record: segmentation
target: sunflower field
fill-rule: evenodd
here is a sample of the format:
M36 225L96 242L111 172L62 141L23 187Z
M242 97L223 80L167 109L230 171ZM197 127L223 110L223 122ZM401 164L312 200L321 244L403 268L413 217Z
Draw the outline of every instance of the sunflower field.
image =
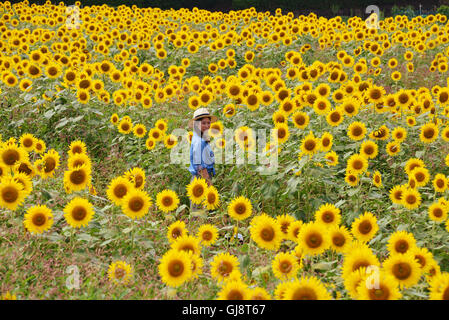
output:
M390 299L419 300L449 300L449 153L449 26L445 15L387 17L379 21L374 13L366 20L357 16L325 18L313 14L295 16L290 12L258 12L253 8L228 12L182 9L93 6L54 4L35 5L26 0L19 3L0 2L0 298L5 299L184 299L201 300L282 299L367 300ZM187 164L173 161L174 150L182 144L189 146L193 134L187 126L195 109L206 107L216 117L210 144L217 155L228 147L242 153L245 161L217 161L211 186L202 178L191 179ZM247 161L254 154L278 157L271 174L262 174L269 165ZM192 214L191 203L202 207L201 214ZM268 138L260 140L262 130Z

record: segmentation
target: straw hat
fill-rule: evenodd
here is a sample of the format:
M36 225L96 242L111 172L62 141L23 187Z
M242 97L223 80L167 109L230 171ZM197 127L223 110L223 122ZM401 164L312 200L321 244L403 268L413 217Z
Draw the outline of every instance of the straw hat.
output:
M210 114L207 108L199 108L195 110L193 117L189 122L189 127L193 129L193 125L194 121L199 120L206 117L210 117L211 119L211 123L215 122L219 119L215 116Z

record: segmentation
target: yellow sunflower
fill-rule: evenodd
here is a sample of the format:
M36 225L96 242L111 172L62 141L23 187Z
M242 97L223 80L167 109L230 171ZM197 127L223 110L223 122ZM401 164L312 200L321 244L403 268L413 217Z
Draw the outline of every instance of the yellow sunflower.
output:
M200 239L202 245L206 246L210 246L214 244L218 238L218 230L216 226L209 224L204 224L199 227L197 234L198 239Z
M278 249L280 245L283 238L283 234L280 226L275 219L269 216L264 213L253 218L250 224L250 229L251 239L261 248L269 250L274 250Z
M220 253L214 256L210 264L211 267L210 270L212 278L213 278L219 282L225 281L231 277L231 275L237 274L240 275L239 264L237 257L226 252L227 253Z
M360 284L357 288L358 300L397 300L401 299L402 295L399 289L398 283L396 279L382 270L379 274L375 276L376 278L373 283L370 283L369 275L366 275L361 279Z
M212 185L207 188L203 202L207 209L209 210L213 210L217 209L220 205L220 198L217 189L213 186Z
M348 248L353 240L352 236L349 231L345 226L332 225L329 229L328 231L330 240L330 245L331 249L332 249L338 253L345 253Z
M302 248L304 250L304 254L312 256L318 255L322 253L330 247L329 235L325 227L320 223L314 222L310 222L303 225L298 235L298 243Z
M64 209L64 216L67 222L71 227L75 228L86 227L91 220L94 214L93 205L86 199L80 197L76 197L68 203Z
M175 210L178 206L180 201L178 196L177 196L176 192L173 191L168 189L165 189L157 194L156 201L157 207L162 211L166 213L168 213Z
M11 176L7 178L3 178L0 182L0 207L9 209L15 211L17 207L21 205L24 200L26 196L23 185L19 182L15 181Z
M120 206L123 199L129 191L133 189L133 186L131 182L127 178L123 176L120 176L113 179L107 188L106 194L107 194L109 200L110 200L118 206Z
M201 204L206 194L206 193L208 186L205 180L206 179L195 177L193 181L186 187L188 195L193 204Z
M401 288L408 288L418 283L420 279L422 273L419 262L415 258L414 254L411 252L402 254L392 255L387 259L383 263L383 268L387 274L392 276L398 281Z
M111 263L107 271L109 280L113 282L113 283L117 285L120 284L128 284L128 283L133 275L133 271L131 265L128 264L124 261L116 261L112 263Z
M413 251L416 247L416 241L412 233L401 230L402 231L395 231L390 237L388 241L387 248L390 254L390 255L399 254L404 254Z
M228 281L226 282L218 293L217 299L220 300L248 300L250 294L250 290L246 284L243 282L238 280L236 281Z
M283 300L331 300L332 298L321 281L317 278L313 276L308 277L303 277L294 281L287 287L283 296Z
M377 222L377 218L370 212L366 212L362 215L361 215L352 223L351 230L352 233L358 240L367 242L371 240L379 229Z
M150 197L147 192L139 189L132 189L128 191L121 201L121 208L123 213L129 217L133 219L139 219L148 213L149 209L152 205L152 201Z
M276 278L283 281L288 279L295 278L300 267L294 254L287 252L281 252L276 255L271 264L273 272Z
M178 287L190 279L192 275L192 261L188 252L175 250L171 250L167 251L161 259L158 268L159 274L165 284L171 287Z
M168 227L167 236L167 237L170 243L174 243L177 239L184 236L188 234L188 230L186 228L185 222L183 221L179 221L179 220L174 222Z
M322 224L327 227L330 227L335 225L339 225L341 220L341 216L340 214L341 210L334 205L332 204L327 203L325 204L320 206L320 207L315 213L315 221Z
M232 200L228 206L227 213L228 211L229 216L238 221L243 220L247 218L251 215L252 211L252 206L250 200L243 196L241 196Z
M53 224L53 217L51 209L44 205L37 205L29 208L24 216L24 220L23 223L25 227L28 232L33 233L41 233L51 228Z

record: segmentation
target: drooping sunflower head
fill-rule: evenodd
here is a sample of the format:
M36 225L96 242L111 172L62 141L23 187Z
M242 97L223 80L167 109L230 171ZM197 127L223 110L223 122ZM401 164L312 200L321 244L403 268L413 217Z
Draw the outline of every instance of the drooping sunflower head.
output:
M220 197L217 190L214 186L213 186L212 185L207 188L203 202L206 206L208 210L213 210L217 209L220 205Z
M146 176L145 172L142 168L138 167L135 167L125 172L124 176L133 184L134 188L142 190L144 188L146 180Z

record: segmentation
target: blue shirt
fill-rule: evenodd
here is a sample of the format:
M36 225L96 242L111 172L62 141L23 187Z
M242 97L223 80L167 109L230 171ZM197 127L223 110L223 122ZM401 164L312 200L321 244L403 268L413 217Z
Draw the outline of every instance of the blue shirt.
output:
M215 175L215 171L214 167L215 161L214 154L209 144L203 139L195 132L194 133L192 139L190 150L190 165L189 170L192 175L199 175L199 171L206 168L210 175Z

